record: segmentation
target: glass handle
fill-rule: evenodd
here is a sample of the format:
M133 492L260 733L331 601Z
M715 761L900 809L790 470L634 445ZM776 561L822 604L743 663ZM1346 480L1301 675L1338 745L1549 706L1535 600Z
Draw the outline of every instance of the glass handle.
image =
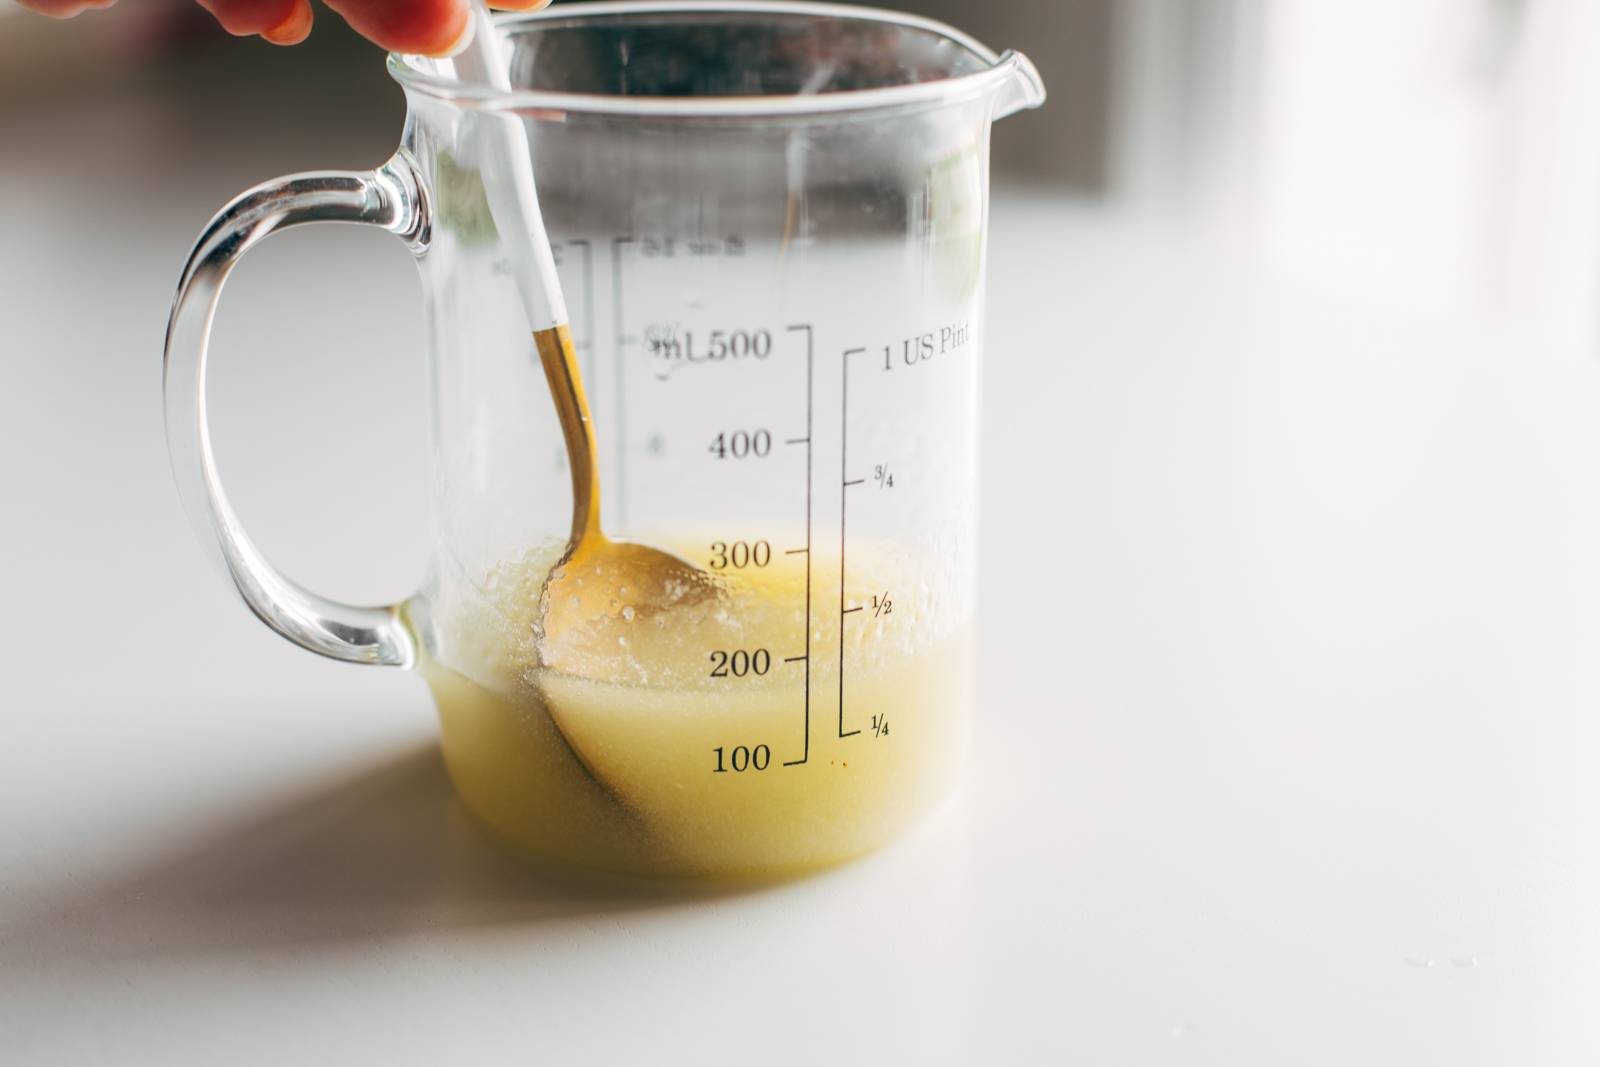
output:
M200 236L182 273L169 321L164 360L164 392L169 453L184 506L204 546L223 567L252 611L273 630L304 648L338 660L409 667L415 661L415 641L394 606L366 608L339 604L303 589L270 565L244 531L221 486L209 434L205 394L208 340L218 298L231 269L250 248L281 228L316 222L348 222L379 226L404 240L417 252L428 238L428 212L420 181L410 161L399 153L377 171L304 173L271 181L240 194L211 220Z

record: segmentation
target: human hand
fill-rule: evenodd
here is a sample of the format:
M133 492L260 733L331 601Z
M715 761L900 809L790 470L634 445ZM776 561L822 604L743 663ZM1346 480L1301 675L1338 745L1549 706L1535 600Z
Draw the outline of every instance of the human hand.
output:
M451 53L467 33L469 0L321 0L328 7L343 17L356 31L386 49L400 52L439 55ZM228 32L240 36L258 35L275 44L288 45L300 43L309 35L313 22L313 0L196 0L202 7L211 12ZM22 6L56 18L71 18L85 10L109 8L117 0L19 0ZM491 0L492 7L514 10L534 10L546 6L551 0Z

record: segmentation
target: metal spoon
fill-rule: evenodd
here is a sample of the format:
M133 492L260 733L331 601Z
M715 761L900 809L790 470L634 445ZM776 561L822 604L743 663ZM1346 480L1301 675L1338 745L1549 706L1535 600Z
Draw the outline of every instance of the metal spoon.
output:
M504 248L511 256L514 274L564 436L573 486L573 517L567 548L541 590L539 641L546 667L580 668L582 642L561 639L602 634L619 620L704 602L720 589L710 574L671 553L646 545L609 538L602 528L597 447L588 403L572 340L565 303L535 189L526 132L519 115L479 112L486 132L480 145L490 208ZM483 0L473 0L471 17L475 24L471 42L455 61L458 76L509 91L512 86L497 34Z

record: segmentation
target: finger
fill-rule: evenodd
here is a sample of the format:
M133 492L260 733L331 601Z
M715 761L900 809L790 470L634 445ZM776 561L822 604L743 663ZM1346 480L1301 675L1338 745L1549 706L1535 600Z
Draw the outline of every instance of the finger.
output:
M325 0L328 6L340 14L358 32L383 47L394 51L434 55L448 54L459 46L468 32L468 0ZM526 11L548 6L549 0L492 0L492 6L503 9Z
M285 45L300 43L309 35L313 22L312 0L292 0L290 13L266 28L255 29L256 24L273 21L266 12L276 7L274 0L199 0L203 4L213 10L231 31L240 34L257 33L273 43ZM507 10L530 11L546 7L552 0L497 0L490 6ZM222 17L228 13L239 27L235 29ZM103 0L108 4L116 0Z
M279 43L296 43L309 33L311 16L309 0L198 0L199 4L213 15L226 31L237 36L261 35Z
M400 52L440 55L450 53L465 37L469 26L467 0L325 0L328 6L343 17L358 33L384 48Z
M273 28L262 32L262 37L273 44L284 45L291 45L300 43L308 37L313 25L314 18L311 0L296 0L295 9L284 22Z
M103 9L111 6L117 0L18 0L23 7L47 16L57 18L72 18L86 10L95 9Z

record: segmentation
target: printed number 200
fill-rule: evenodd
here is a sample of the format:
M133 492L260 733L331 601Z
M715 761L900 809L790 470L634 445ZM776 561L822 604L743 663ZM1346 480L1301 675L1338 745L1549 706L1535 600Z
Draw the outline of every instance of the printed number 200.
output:
M771 665L771 653L762 647L751 652L741 649L730 652L721 650L711 652L709 657L713 666L709 676L715 678L736 677L745 677L751 674L759 676L767 674Z

